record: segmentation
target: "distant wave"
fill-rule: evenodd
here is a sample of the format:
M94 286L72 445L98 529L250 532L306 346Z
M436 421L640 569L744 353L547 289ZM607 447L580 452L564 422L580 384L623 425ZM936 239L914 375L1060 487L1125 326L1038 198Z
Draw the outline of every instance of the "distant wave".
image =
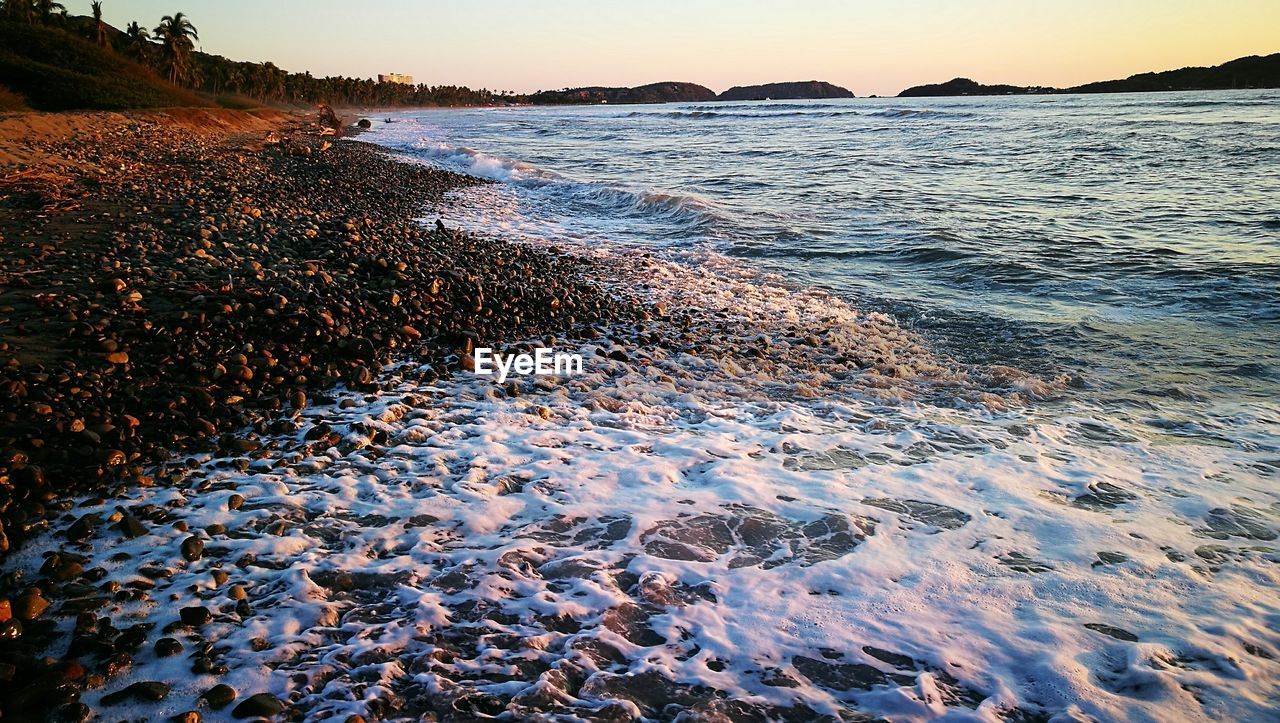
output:
M868 114L875 117L892 118L899 118L922 117L926 116L933 117L943 116L962 117L968 117L974 114L955 111L949 111L930 109L919 109L893 108L872 112Z
M857 111L850 110L838 111L816 111L810 112L797 110L772 113L752 113L691 110L692 111L651 112L635 111L618 116L620 118L638 118L642 117L657 118L687 119L742 118L763 118L802 117L822 118L844 116L862 115Z
M728 103L709 105L695 105L685 106L684 110L697 111L734 111L738 110L767 111L815 110L822 109L847 109L851 106L844 104L816 103L781 103L755 102L753 103Z

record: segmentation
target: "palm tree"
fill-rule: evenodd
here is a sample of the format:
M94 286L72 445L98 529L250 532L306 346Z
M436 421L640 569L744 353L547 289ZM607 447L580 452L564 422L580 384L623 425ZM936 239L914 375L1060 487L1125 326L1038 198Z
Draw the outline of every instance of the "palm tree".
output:
M164 16L154 32L156 38L161 41L168 65L170 82L176 85L188 75L190 55L194 47L192 39L198 40L197 28L180 11L172 16Z
M34 0L6 0L4 4L4 14L7 19L17 22L24 23L30 23L36 18L36 8Z
M42 23L49 24L53 21L56 12L65 11L65 6L53 0L36 0L34 5Z
M125 33L128 51L139 59L144 61L149 58L151 47L151 38L149 32L144 28L140 26L138 22L134 21L129 24L126 28Z
M101 0L94 0L91 4L92 11L95 24L95 42L100 46L107 47L109 43L105 24L102 18L102 4Z

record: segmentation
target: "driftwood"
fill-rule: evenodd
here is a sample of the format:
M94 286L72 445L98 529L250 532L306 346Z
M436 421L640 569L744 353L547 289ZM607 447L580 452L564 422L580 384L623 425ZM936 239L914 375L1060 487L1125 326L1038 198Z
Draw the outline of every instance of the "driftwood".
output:
M71 177L36 168L0 176L0 198L17 198L26 206L48 212L66 211L78 208L80 204L72 190L76 183Z
M321 135L340 135L342 124L335 112L328 106L324 104L319 104L319 121L322 127Z

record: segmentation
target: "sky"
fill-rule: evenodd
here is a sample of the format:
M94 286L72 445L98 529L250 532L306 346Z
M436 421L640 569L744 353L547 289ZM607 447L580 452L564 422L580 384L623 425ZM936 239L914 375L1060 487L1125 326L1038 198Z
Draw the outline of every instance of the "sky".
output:
M984 83L1064 86L1192 65L1214 65L1240 56L1280 52L1280 0L644 0L181 0L103 0L105 19L119 28L134 20L153 28L162 16L183 10L199 29L201 49L238 60L271 61L290 71L365 77L391 72L411 74L416 81L522 92L589 85L630 86L669 80L697 82L719 92L733 85L816 79L843 85L859 95L889 95L913 85L966 76ZM89 0L62 0L72 14L88 14Z

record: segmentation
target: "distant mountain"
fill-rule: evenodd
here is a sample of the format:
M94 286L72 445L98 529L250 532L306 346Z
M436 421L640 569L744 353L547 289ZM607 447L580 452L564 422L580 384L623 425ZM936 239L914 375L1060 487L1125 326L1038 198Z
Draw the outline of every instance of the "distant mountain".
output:
M1125 79L1091 83L1067 89L1062 92L1079 93L1136 92L1233 89L1240 88L1280 88L1280 52L1265 56L1247 56L1212 67L1186 67L1182 69L1133 75Z
M915 86L902 91L898 97L976 96L1023 94L1035 92L1052 92L1053 89L1036 88L1008 85L984 85L967 78L956 78L943 83Z
M558 91L542 91L529 96L529 101L534 104L597 104L602 103L623 104L678 102L702 102L716 100L716 95L712 90L696 84L683 82L662 82L631 88L605 87L588 87L567 89Z
M957 78L944 83L915 86L902 91L898 97L969 96L1045 93L1096 93L1210 90L1244 88L1280 88L1280 52L1265 56L1248 56L1211 67L1188 67L1176 70L1138 74L1125 79L1096 82L1065 89L1003 85L984 85L966 78Z
M770 84L734 87L720 94L716 99L722 101L742 101L810 99L854 98L855 94L845 88L821 81L804 81L799 82L770 83Z

